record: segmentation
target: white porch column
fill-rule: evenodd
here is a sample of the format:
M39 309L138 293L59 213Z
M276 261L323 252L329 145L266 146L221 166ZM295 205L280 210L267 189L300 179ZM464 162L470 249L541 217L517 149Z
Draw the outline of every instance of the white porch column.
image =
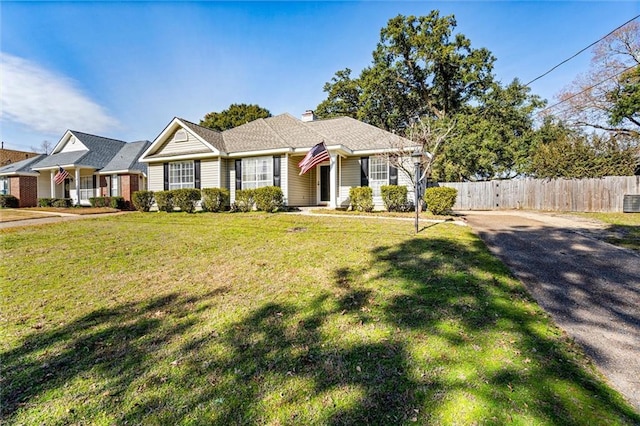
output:
M330 153L330 193L329 208L336 208L337 204L337 176L338 166L337 161L338 157L336 153Z
M55 198L56 196L55 190L56 188L54 177L55 175L53 171L54 170L50 171L50 188L51 192L50 194L50 198Z
M80 169L76 167L75 172L75 178L76 198L76 205L79 206L80 204Z

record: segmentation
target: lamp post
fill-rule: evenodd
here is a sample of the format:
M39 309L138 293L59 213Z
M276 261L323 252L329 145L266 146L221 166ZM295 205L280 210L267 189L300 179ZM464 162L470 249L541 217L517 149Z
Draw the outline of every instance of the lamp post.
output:
M419 223L419 202L420 196L419 191L420 169L421 162L422 158L422 153L417 147L411 155L415 166L414 192L415 194L415 230L416 234L418 233Z

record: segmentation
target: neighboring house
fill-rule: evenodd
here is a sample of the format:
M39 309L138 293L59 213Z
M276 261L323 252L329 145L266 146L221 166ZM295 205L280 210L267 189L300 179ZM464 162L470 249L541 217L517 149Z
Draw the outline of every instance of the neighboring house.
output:
M348 207L350 187L369 186L373 188L375 207L381 207L380 186L390 184L406 185L412 189L407 176L399 175L397 169L390 166L382 154L400 146L410 146L411 142L396 135L348 117L314 120L313 112L307 110L301 121L288 114L256 120L229 130L218 132L175 117L141 156L140 161L148 164L149 190L156 191L183 188L204 188L217 187L229 189L233 203L236 190L275 185L281 187L288 206L311 206ZM311 148L324 140L330 155L330 159L301 176L297 164Z
M36 156L16 162L13 162L0 168L0 194L6 195L9 194L14 196L19 199L19 207L32 207L37 205L37 201L38 195L37 191L39 174L31 169L33 165L46 156L37 154Z
M35 157L39 155L38 153L32 152L23 151L7 149L4 148L4 142L2 142L2 148L0 148L0 166L4 166L12 163Z
M90 205L90 197L105 196L121 196L130 203L133 192L146 188L147 178L146 165L138 162L140 154L151 145L149 141L143 141L130 143L71 130L67 130L49 156L41 156L0 168L0 182L5 182L9 192L20 199L20 207L35 206L38 198L71 198L74 205ZM61 167L68 172L70 176L61 184L55 184L54 177ZM20 195L14 194L14 188L32 188L35 182L35 198L30 190L21 189Z

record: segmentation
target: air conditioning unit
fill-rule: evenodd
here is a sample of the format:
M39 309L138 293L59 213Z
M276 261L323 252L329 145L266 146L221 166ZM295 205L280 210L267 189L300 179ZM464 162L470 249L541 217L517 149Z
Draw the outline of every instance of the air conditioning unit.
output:
M623 202L623 213L640 213L640 194L636 195L624 195Z

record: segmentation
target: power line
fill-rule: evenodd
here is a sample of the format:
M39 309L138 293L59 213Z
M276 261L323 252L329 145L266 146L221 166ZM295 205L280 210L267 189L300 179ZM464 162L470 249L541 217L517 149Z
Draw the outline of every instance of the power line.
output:
M572 95L567 98L560 101L555 104L537 112L537 114L541 114L553 108L570 100L575 97L592 89L606 82L607 81L617 77L626 72L638 66L639 65L633 65L626 68L614 75L612 75L599 82L592 85L584 89L583 90Z
M636 16L616 28L598 40L592 43L575 54L567 59L561 62L541 75L535 78L529 82L524 85L528 86L532 83L538 80L547 75L559 67L577 56L587 50L607 37L612 34L619 29L638 18L640 15L636 15Z

